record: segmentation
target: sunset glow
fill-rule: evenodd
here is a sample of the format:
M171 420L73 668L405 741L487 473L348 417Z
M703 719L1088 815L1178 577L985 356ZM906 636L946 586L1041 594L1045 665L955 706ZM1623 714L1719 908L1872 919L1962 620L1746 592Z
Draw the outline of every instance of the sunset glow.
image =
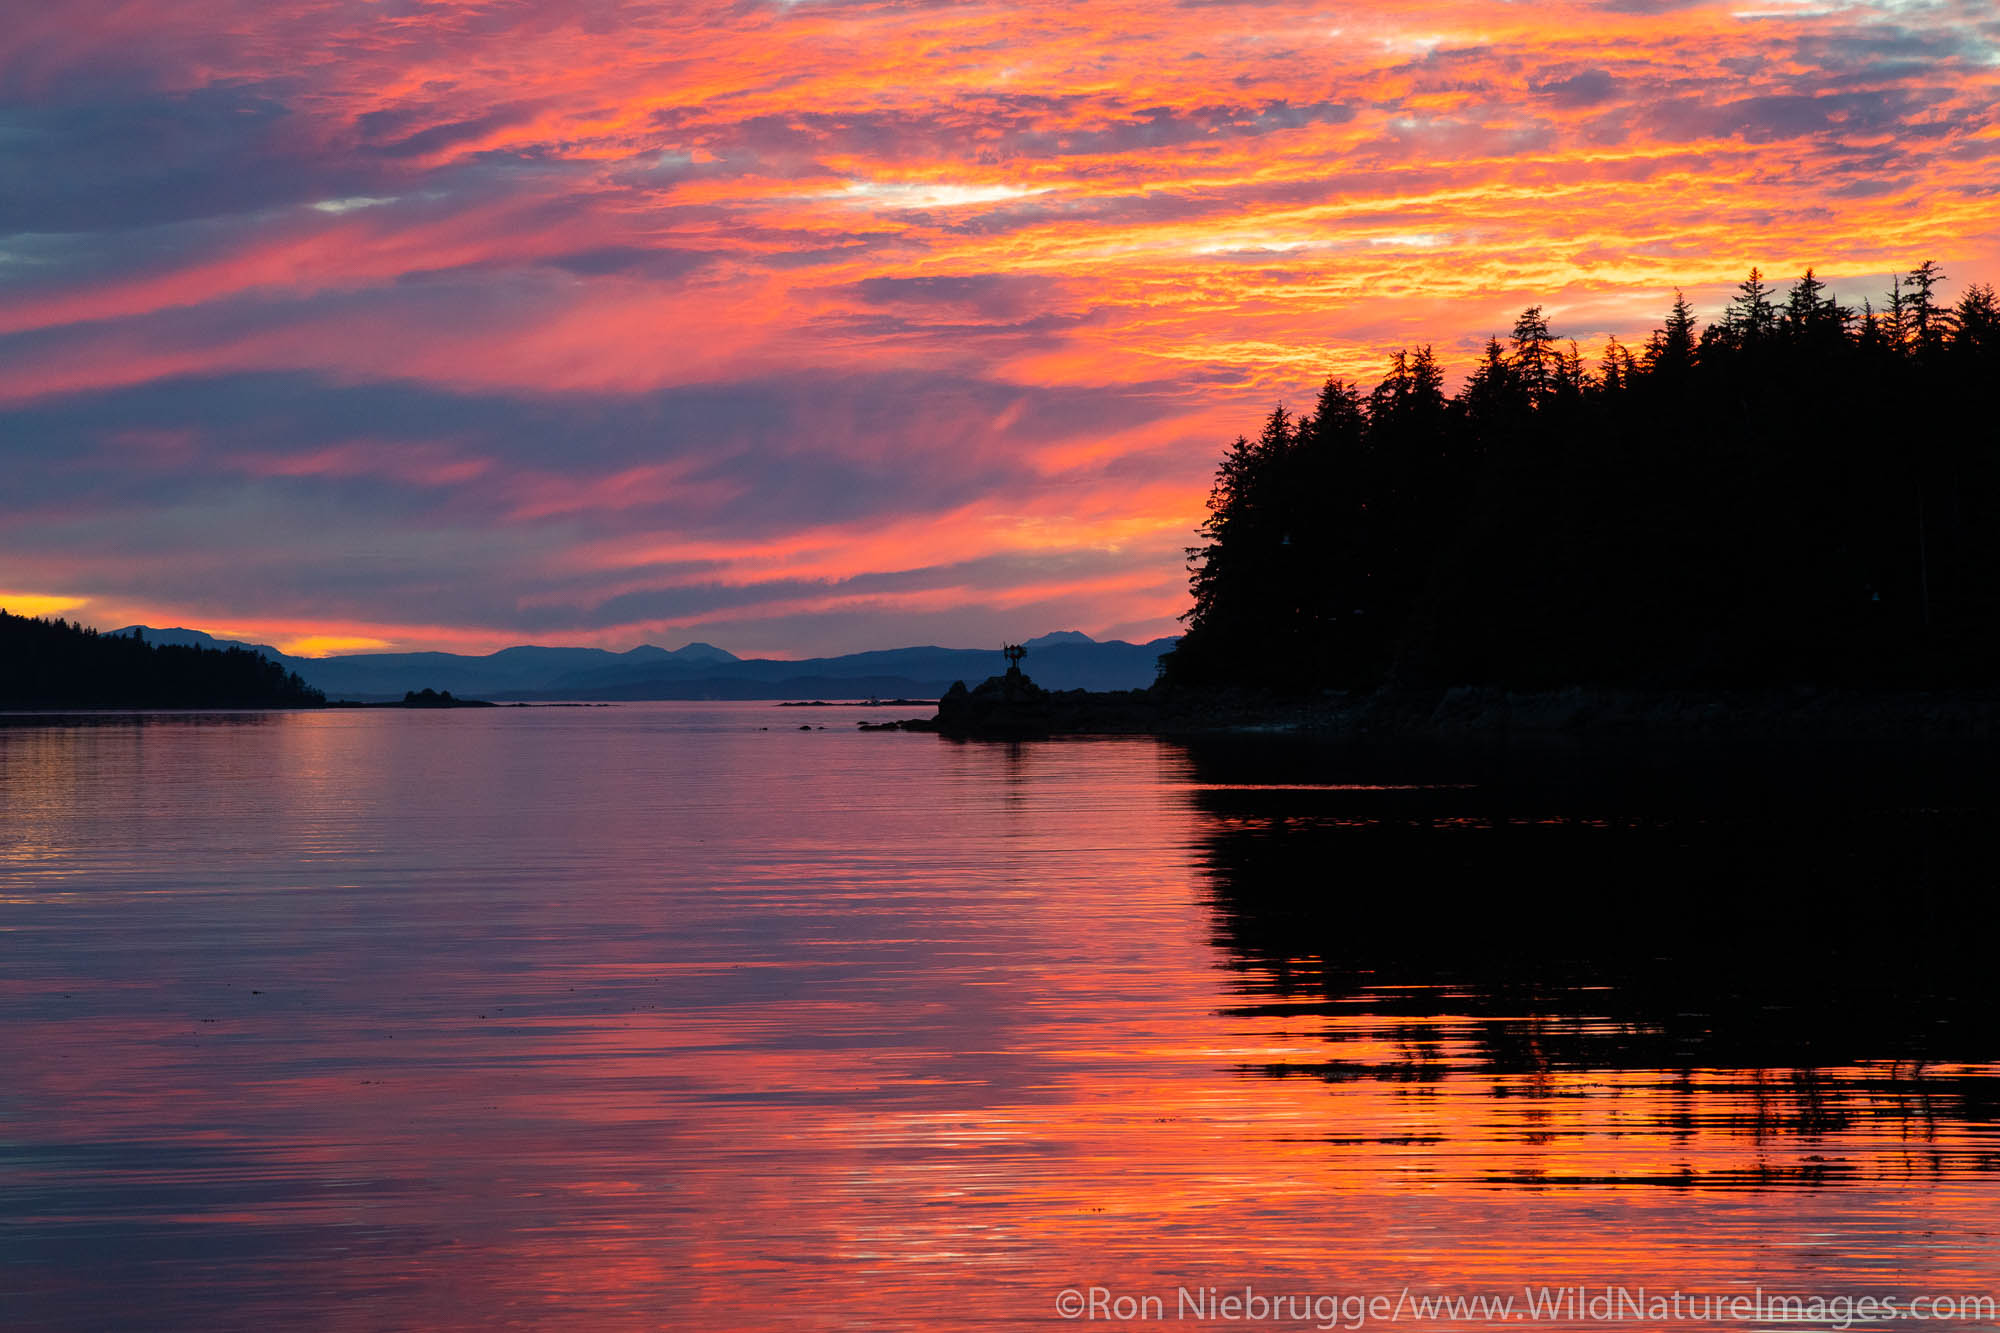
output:
M1847 304L1880 297L1890 274L1935 257L1959 287L2000 277L2000 19L1986 0L1590 0L1289 3L551 3L81 0L15 17L0 33L0 362L0 586L63 591L0 596L11 611L204 628L301 652L711 640L739 652L789 656L926 642L978 644L1065 627L1138 640L1172 632L1187 602L1183 561L1219 449L1281 398L1298 405L1327 373L1375 381L1390 351L1428 341L1453 371L1532 302L1594 359L1606 335L1640 342L1681 287L1707 317L1753 263L1781 282L1812 264Z
M0 592L0 608L18 615L45 616L56 616L83 606L86 602L80 598L40 594Z

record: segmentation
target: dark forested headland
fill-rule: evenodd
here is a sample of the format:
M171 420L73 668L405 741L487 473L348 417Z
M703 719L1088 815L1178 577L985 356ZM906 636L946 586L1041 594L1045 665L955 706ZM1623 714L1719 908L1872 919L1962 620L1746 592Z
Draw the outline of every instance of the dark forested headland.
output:
M1152 690L1112 694L1041 691L1018 673L946 695L931 729L966 735L1290 727L1450 736L1486 731L1655 728L1835 735L2000 731L2000 300L1988 284L1945 302L1941 267L1930 261L1894 280L1881 305L1844 306L1811 271L1780 292L1753 269L1721 319L1703 328L1678 292L1663 324L1636 350L1612 340L1588 357L1530 306L1453 395L1429 346L1398 352L1374 388L1329 379L1305 414L1278 409L1224 453L1189 566L1194 604Z
M1664 324L1636 351L1613 342L1589 361L1532 306L1451 396L1428 347L1394 355L1389 376L1371 390L1330 379L1307 414L1273 411L1256 438L1239 438L1221 461L1191 569L1194 602L1183 641L1163 662L1171 686L1242 686L1283 693L1458 686L1745 690L1794 685L1910 689L1992 684L2000 679L2000 303L1989 285L1944 304L1939 266L1929 262L1895 283L1881 306L1844 307L1811 272L1780 293L1754 269L1721 320L1702 328L1678 295Z
M0 708L244 707L319 706L325 695L265 656L243 648L220 649L149 643L138 635L109 635L61 620L22 617L0 610Z

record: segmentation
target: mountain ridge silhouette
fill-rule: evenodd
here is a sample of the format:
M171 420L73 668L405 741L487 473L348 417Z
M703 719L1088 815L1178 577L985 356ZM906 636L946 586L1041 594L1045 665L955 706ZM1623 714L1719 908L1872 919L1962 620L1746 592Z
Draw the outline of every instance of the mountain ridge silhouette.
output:
M394 699L424 687L505 700L783 699L821 697L938 697L957 679L975 683L1006 668L999 650L919 645L803 659L744 658L699 640L671 650L645 643L627 651L525 644L478 656L433 651L302 657L184 627L128 626L113 632L126 636L136 629L150 641L209 647L242 646L264 654L335 698ZM1122 640L1099 641L1072 629L1024 640L1032 655L1030 667L1053 688L1112 690L1144 687L1155 680L1157 658L1177 642L1170 636L1138 645Z

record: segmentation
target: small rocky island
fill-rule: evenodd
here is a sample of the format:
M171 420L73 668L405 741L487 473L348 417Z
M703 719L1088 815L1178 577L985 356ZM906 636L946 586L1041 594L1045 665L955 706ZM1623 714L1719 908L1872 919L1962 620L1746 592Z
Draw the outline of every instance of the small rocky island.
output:
M446 709L471 708L491 708L500 706L490 700L456 697L448 690L440 691L427 687L419 691L407 691L402 699L363 702L343 700L336 702L331 706L349 708Z
M1058 735L1178 733L1251 728L1273 724L1275 701L1253 693L1178 690L1160 682L1149 688L1120 691L1046 690L1020 669L1027 648L1017 644L1003 647L1007 670L970 689L960 680L939 700L934 718L858 724L862 730L931 732L960 738L1021 738Z
M458 708L488 708L497 706L491 701L487 700L456 697L448 690L440 691L427 687L419 691L408 691L400 702L394 702L384 705L392 707L441 709Z
M1030 736L1071 732L1141 732L1157 729L1162 718L1158 700L1150 690L1103 692L1076 690L1051 692L1037 685L1020 668L1027 649L1020 645L1007 645L1002 651L1009 664L1004 674L989 678L972 690L959 681L939 700L937 714L926 729L959 736Z

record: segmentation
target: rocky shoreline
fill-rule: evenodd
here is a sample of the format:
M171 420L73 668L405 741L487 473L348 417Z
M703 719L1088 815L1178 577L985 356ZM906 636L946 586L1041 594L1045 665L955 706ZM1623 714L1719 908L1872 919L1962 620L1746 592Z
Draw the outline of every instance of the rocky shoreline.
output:
M934 718L860 724L866 729L920 731L967 738L1140 734L1179 735L1274 732L1341 738L1456 740L1550 737L1688 736L1724 739L1990 739L2000 734L2000 689L1868 690L1803 687L1749 690L1638 690L1578 687L1529 691L1470 686L1428 690L1386 688L1367 694L1329 693L1305 700L1237 690L1198 691L1166 687L1117 692L1046 691L1016 671L968 689L960 682L940 700Z

